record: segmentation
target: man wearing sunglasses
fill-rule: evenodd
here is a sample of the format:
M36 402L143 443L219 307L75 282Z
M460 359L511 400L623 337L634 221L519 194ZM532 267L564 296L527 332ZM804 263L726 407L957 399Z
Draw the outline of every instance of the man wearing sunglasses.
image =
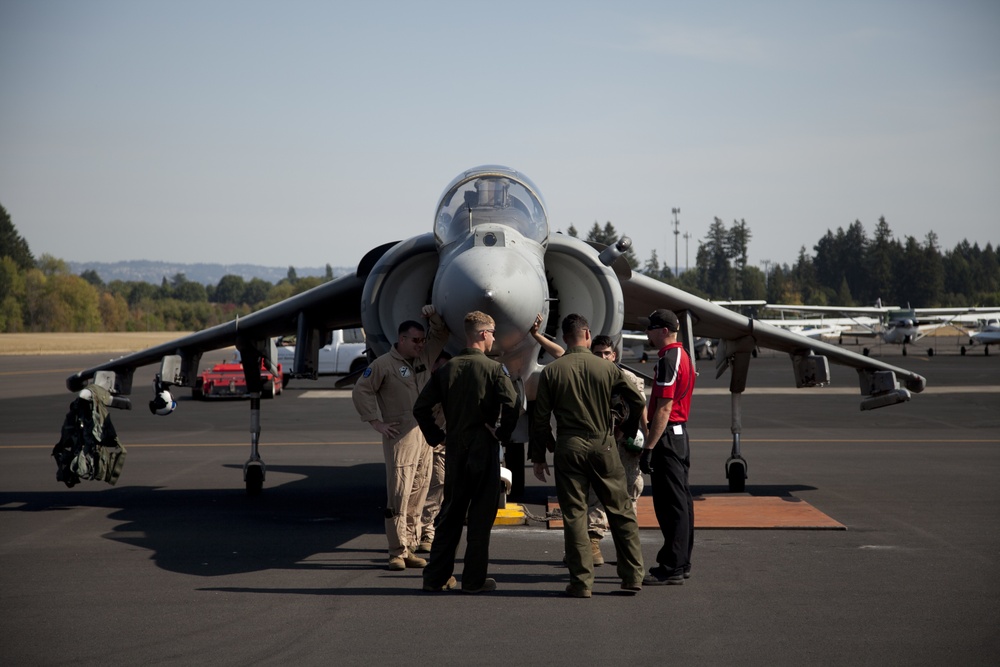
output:
M445 440L446 434L435 418L435 406L442 406L447 439L445 458L444 498L429 563L423 574L424 591L452 590L457 584L453 571L464 524L468 524L461 591L468 593L488 593L496 590L496 580L487 577L488 569L490 533L497 514L500 489L500 442L509 440L518 418L517 396L507 370L502 364L487 357L494 343L495 320L485 312L474 311L467 314L464 320L466 347L434 373L416 401L414 414L429 444L434 445Z
M443 320L429 304L420 311L430 324L429 337L421 323L415 320L408 320L399 325L397 341L389 351L372 362L356 383L353 392L354 405L362 420L367 422L381 435L386 469L387 503L385 513L385 525L389 549L388 569L396 571L427 566L427 561L412 553L420 538L421 516L429 486L433 454L418 426L412 412L417 396L431 375L432 366L447 341L449 333Z

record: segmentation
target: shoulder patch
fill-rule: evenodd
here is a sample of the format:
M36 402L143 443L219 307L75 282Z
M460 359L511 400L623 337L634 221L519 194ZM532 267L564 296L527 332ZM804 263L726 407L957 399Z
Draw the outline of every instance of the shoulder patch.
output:
M362 377L367 378L372 374L372 368L367 366L363 373Z
M511 377L509 371L505 365L501 363L501 367L502 371L506 377L510 378Z

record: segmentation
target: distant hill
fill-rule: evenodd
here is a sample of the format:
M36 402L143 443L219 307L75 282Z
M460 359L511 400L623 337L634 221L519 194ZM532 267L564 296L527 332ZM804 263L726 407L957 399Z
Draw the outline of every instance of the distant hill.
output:
M147 282L157 285L161 284L164 278L171 279L178 274L184 274L187 280L208 285L216 285L224 275L238 275L248 281L254 278L259 278L274 284L287 277L289 267L273 267L245 264L218 264L198 263L188 264L141 260L111 263L93 262L67 262L72 273L77 275L89 270L95 271L105 283L117 280L129 282ZM295 272L298 277L326 276L326 267L296 267ZM352 272L356 269L345 267L333 267L333 276L338 277Z

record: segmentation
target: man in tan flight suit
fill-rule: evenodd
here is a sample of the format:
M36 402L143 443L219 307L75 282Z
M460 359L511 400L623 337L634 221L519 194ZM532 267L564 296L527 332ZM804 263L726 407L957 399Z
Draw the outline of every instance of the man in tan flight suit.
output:
M431 305L422 307L422 315L430 321L430 333L426 336L424 326L415 320L404 321L398 329L398 340L390 350L372 362L355 385L353 392L354 405L362 421L368 422L383 437L383 450L386 466L387 501L385 522L389 551L388 569L423 568L428 561L411 553L420 538L421 515L428 490L433 455L411 412L417 397L431 375L433 363L447 342L449 332L444 322Z

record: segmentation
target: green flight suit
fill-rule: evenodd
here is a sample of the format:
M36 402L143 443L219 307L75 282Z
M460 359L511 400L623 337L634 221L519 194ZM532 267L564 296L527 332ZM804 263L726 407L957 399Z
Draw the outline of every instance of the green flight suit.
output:
M462 581L462 589L477 590L484 585L488 569L490 533L497 514L500 485L499 442L508 440L517 422L517 396L505 367L475 348L466 348L434 373L419 395L413 409L413 414L428 443L433 446L445 440L445 433L435 419L434 406L442 404L447 437L443 504L439 514L429 562L423 573L424 584L432 588L441 588L453 574L456 553L462 535L463 523L467 523L466 548ZM487 427L495 427L495 435Z
M588 530L588 494L592 487L605 508L617 554L617 571L624 584L642 583L644 572L635 508L628 493L624 470L613 434L612 393L619 393L629 406L629 419L622 429L626 436L635 436L645 399L614 363L593 355L587 347L579 346L568 349L564 355L546 366L540 375L531 427L532 441L543 444L554 453L555 483L563 518L566 559L570 572L572 588L591 590L594 581L593 558ZM544 450L533 452L533 462L544 462ZM552 435L549 418L554 415L556 423L556 437Z

